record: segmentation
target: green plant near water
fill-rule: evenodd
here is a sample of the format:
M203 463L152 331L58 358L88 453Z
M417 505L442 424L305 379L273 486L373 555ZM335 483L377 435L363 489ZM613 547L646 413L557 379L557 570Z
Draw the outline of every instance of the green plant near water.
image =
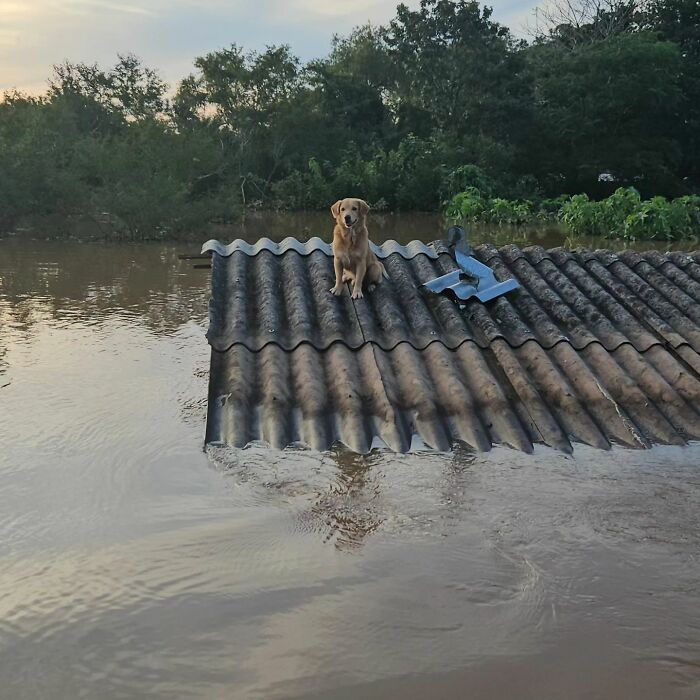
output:
M661 239L670 240L700 236L700 196L685 196L670 200L659 196L643 201L635 188L619 188L612 196L599 201L592 201L585 194L576 195L563 205L558 215L559 221L566 225L574 234L599 235L633 240L638 239Z
M555 200L542 200L538 202L526 199L510 199L499 197L485 197L477 187L468 187L463 191L456 194L446 203L445 212L447 217L455 221L469 221L499 225L519 226L543 220L556 218L556 214L566 198L562 197Z
M455 221L479 221L483 220L487 200L481 197L481 192L475 187L468 187L463 191L456 194L446 203L446 216Z
M630 239L661 239L670 240L700 236L700 197L691 195L669 200L663 197L655 197L643 201L635 188L619 188L609 197L598 201L592 200L585 194L580 194L536 201L484 197L476 187L470 187L452 197L446 206L446 215L453 220L469 221L502 225L518 226L544 220L555 220L564 225L575 235L591 235Z
M495 198L490 200L490 205L487 210L489 220L496 224L517 225L521 225L530 221L533 217L533 203L527 200L515 201L502 198Z

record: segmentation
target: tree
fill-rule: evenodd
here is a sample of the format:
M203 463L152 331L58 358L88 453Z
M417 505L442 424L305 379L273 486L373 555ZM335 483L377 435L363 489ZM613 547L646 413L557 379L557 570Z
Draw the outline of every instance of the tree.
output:
M263 53L251 52L246 55L240 47L233 45L229 48L210 53L194 60L198 73L187 77L180 85L174 100L173 110L177 124L180 128L195 121L206 128L212 128L227 155L227 170L234 172L245 201L248 197L246 188L252 188L250 195L257 198L264 197L272 179L279 174L285 160L288 131L278 127L287 120L289 105L299 99L303 92L303 82L298 59L292 55L288 46L270 46Z
M553 0L547 4L538 7L535 11L535 26L529 31L537 43L555 42L569 48L583 44L606 40L624 33L628 33L638 28L639 14L642 0Z
M643 24L648 30L657 31L665 40L675 43L680 49L681 59L680 84L683 95L683 101L678 117L682 155L680 167L680 176L686 179L687 186L700 189L700 3L696 0L651 0L644 6Z
M118 55L118 61L111 70L104 71L94 64L64 62L54 66L53 76L49 80L48 96L51 101L63 101L84 107L92 106L94 111L101 109L124 120L141 120L155 118L163 114L167 108L165 96L168 86L161 80L156 71L142 65L141 61L132 54Z
M175 98L175 112L189 118L198 110L204 110L201 116L233 131L237 131L257 127L267 127L276 114L301 88L301 78L298 59L292 55L288 46L270 46L262 53L252 52L245 54L241 48L234 44L230 48L216 51L194 60L198 73L188 77L181 83Z
M529 149L531 166L542 180L548 180L550 193L579 192L601 193L600 175L604 174L617 184L632 184L651 194L673 194L680 186L676 176L680 155L677 124L682 95L679 85L681 58L679 47L646 31L632 34L623 34L604 40L569 48L555 42L533 47L529 53L535 78L537 123Z
M309 83L314 92L314 108L324 121L326 129L333 132L338 153L350 144L361 151L392 141L394 130L391 111L388 102L388 88L392 81L392 68L388 53L379 31L369 24L355 30L346 38L334 36L332 52L328 58L311 62L306 69Z
M0 101L0 227L32 214L100 216L107 211L133 233L174 229L198 222L229 220L244 207L321 207L353 191L386 208L436 209L457 190L477 186L493 198L583 192L596 198L622 185L633 185L645 195L670 195L700 188L700 6L697 0L553 0L537 14L541 22L533 43L518 41L477 0L422 0L416 10L400 4L387 26L364 25L333 41L329 55L304 65L287 46L270 46L261 52L246 52L236 45L196 58L193 73L180 82L172 101L158 73L130 55L120 56L112 67L66 62L55 66L46 94L35 98L13 92Z
M530 86L524 73L524 63L519 44L513 40L507 28L493 21L491 7L482 7L475 0L421 0L420 9L413 11L403 4L398 6L396 16L383 33L394 66L396 111L400 129L425 136L436 127L444 132L485 136L511 143L519 140L527 129L530 116Z

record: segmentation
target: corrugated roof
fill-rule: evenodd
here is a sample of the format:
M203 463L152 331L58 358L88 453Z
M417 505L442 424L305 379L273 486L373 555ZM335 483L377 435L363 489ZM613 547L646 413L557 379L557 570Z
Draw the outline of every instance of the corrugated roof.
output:
M621 253L554 249L480 246L474 256L492 268L499 280L516 277L522 288L485 304L473 299L460 306L446 297L419 291L419 284L457 268L444 244L400 246L392 241L377 247L391 278L359 301L328 294L334 278L329 246L316 238L304 244L289 239L278 245L264 239L256 245L206 243L213 255L209 337L212 353L207 441L241 446L260 438L279 448L299 441L324 450L338 440L358 451L367 451L379 439L395 451L408 451L417 435L429 446L446 450L457 439L483 451L498 442L528 451L538 441L569 451L573 440L607 448L612 442L641 447L651 442L678 443L700 436L700 258L697 254Z
M280 242L276 242L265 237L252 244L238 238L226 246L216 240L210 240L203 244L202 253L215 252L219 255L226 257L238 251L243 252L252 257L264 249L278 255L293 250L302 255L309 255L312 251L320 250L328 255L332 254L331 244L317 237L312 237L305 242L289 236ZM437 254L433 246L419 241L412 241L404 246L393 240L391 240L379 246L370 241L370 246L376 255L382 259L396 253L405 258L411 258L418 254L422 254L435 258Z

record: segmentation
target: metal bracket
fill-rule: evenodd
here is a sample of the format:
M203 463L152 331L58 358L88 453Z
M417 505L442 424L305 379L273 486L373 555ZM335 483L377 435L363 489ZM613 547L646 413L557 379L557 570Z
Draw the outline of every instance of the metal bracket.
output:
M453 247L455 260L460 269L438 277L423 284L422 287L434 293L444 293L463 301L475 296L482 302L486 302L520 287L519 283L513 278L500 282L496 278L492 269L472 257L470 248L467 242L465 232L461 227L453 226L447 232L449 247Z

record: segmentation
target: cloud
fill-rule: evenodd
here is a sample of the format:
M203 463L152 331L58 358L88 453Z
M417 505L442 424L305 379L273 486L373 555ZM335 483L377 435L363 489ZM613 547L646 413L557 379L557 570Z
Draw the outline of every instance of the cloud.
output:
M395 7L393 3L382 2L381 0L356 0L352 2L347 2L342 0L334 2L325 2L321 0L293 0L292 4L295 12L305 21L311 18L327 18L325 17L356 19L355 24L362 24L369 19L374 20L383 19L394 14ZM417 3L408 3L412 6Z
M24 15L32 13L33 8L25 3L13 2L1 0L0 3L0 17L2 17L4 22L15 20Z
M4 47L12 47L16 46L19 42L22 35L20 31L15 29L0 29L0 50Z
M191 71L196 56L236 43L249 50L262 50L266 45L287 43L304 61L327 54L333 34L347 34L355 26L371 21L376 24L385 23L395 15L396 0L221 0L0 0L0 91L15 87L32 92L41 92L54 64L67 60L112 65L118 53L136 53L150 66L159 69L165 79L172 84ZM515 23L524 21L531 8L530 0L494 0L494 17L521 33ZM419 0L405 0L410 7L418 7Z
M155 15L150 9L134 5L108 2L104 2L101 0L76 0L76 4L79 6L81 5L88 8L93 8L97 10L102 10L149 16Z

